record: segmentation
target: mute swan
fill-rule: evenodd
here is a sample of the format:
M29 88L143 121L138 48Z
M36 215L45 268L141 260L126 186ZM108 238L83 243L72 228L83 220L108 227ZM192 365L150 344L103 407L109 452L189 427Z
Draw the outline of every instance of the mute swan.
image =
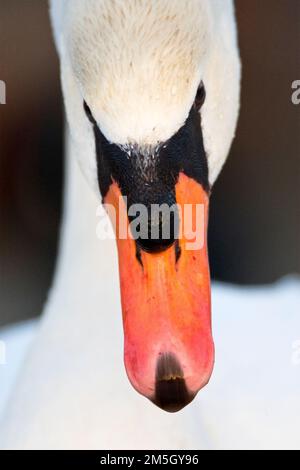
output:
M196 200L204 205L207 214L209 189L215 181L225 160L234 135L239 105L240 68L232 0L64 0L51 0L51 12L55 39L60 58L62 83L68 119L65 210L59 259L55 279L41 323L36 328L35 336L2 420L1 445L6 448L201 448L277 444L279 435L274 430L276 401L269 409L272 416L261 423L261 414L266 402L251 400L253 384L247 381L247 370L254 367L264 348L263 336L256 335L257 351L251 355L242 352L242 343L237 343L241 360L237 361L235 348L225 330L239 327L239 339L249 346L248 336L240 316L231 312L216 322L215 328L220 347L219 369L208 388L182 412L169 415L143 398L143 394L165 410L175 411L186 405L209 380L214 360L210 324L210 294L206 247L194 252L198 268L193 268L191 255L180 245L178 254L173 246L146 246L130 240L118 241L121 291L125 337L125 361L128 377L141 396L129 385L122 363L122 329L119 318L120 306L116 251L114 240L99 240L96 235L100 198L99 185L104 201L113 203L121 191L133 202L154 196L141 187L138 196L129 176L142 177L131 161L142 155L153 162L161 202L175 199L179 204ZM282 364L276 364L287 384L297 384L295 374ZM240 392L223 384L230 382L234 388L235 366L240 376ZM256 440L254 425L260 423L265 440ZM241 290L239 303L230 305L235 312L246 301ZM288 444L295 442L296 423L292 423ZM274 319L279 333L282 312L280 308ZM289 332L296 323L296 313L289 316ZM244 319L246 325L258 322L254 314ZM178 158L174 149L182 154L177 169L171 160ZM258 296L246 297L253 310ZM290 402L299 412L299 404L291 393ZM151 293L150 306L146 303L145 291ZM166 164L173 177L171 184L166 172ZM164 162L165 167L155 167L157 160ZM226 296L220 287L222 302L226 303ZM169 295L163 298L161 284ZM274 318L266 314L266 325ZM242 416L248 412L246 427ZM240 430L239 437L232 431L236 428ZM176 256L180 257L175 273ZM229 397L235 397L235 408Z

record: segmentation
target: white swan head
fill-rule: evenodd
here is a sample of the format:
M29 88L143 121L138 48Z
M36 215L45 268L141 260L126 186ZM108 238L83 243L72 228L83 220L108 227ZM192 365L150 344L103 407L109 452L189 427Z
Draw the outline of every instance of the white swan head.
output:
M117 206L118 195L127 196L131 203L142 203L148 207L153 203L176 203L183 212L170 218L176 226L168 241L160 241L118 240L125 340L125 363L130 380L136 389L165 409L176 410L186 404L209 379L213 364L213 345L210 328L210 304L209 273L205 235L202 249L186 250L184 235L174 237L184 218L184 204L201 204L204 209L203 226L206 230L209 191L226 158L234 135L239 105L240 66L231 0L64 0L51 0L51 11L56 43L60 56L62 81L68 120L72 136L78 148L79 163L91 186L98 191L100 186L103 200ZM125 211L127 222L131 221L126 208L118 206L118 212ZM151 226L151 217L146 219Z

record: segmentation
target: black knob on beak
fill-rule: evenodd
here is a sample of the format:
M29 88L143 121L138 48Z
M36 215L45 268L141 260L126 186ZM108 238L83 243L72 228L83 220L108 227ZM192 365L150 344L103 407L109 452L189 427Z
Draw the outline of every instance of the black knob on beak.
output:
M171 206L168 204L154 204L150 207L148 207L147 212L146 219L141 221L142 229L136 240L136 242L139 248L149 253L156 253L161 252L169 248L175 241L178 237L179 223L178 211L175 202Z

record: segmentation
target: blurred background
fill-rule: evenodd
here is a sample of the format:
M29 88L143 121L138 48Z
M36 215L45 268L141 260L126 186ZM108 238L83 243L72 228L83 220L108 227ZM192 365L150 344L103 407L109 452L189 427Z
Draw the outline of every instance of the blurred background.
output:
M212 277L222 281L243 284L259 284L272 282L283 276L300 272L300 107L291 103L291 83L300 77L300 0L236 0L240 47L243 66L242 103L237 133L228 161L213 191L211 203L209 242ZM52 279L54 269L62 205L63 163L63 113L58 62L52 40L46 0L0 0L0 77L7 85L7 104L0 107L0 326L40 314Z

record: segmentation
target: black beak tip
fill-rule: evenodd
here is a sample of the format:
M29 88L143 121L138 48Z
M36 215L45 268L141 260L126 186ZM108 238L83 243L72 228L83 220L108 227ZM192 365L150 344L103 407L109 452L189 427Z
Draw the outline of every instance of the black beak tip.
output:
M175 355L170 353L161 354L157 362L155 389L155 394L152 400L155 405L168 412L178 412L192 401L195 395L189 392L186 386L182 369Z
M194 395L189 393L186 386L184 379L173 379L169 380L163 380L156 384L155 395L153 400L152 400L155 405L167 412L174 413L179 411L189 404L193 399Z

